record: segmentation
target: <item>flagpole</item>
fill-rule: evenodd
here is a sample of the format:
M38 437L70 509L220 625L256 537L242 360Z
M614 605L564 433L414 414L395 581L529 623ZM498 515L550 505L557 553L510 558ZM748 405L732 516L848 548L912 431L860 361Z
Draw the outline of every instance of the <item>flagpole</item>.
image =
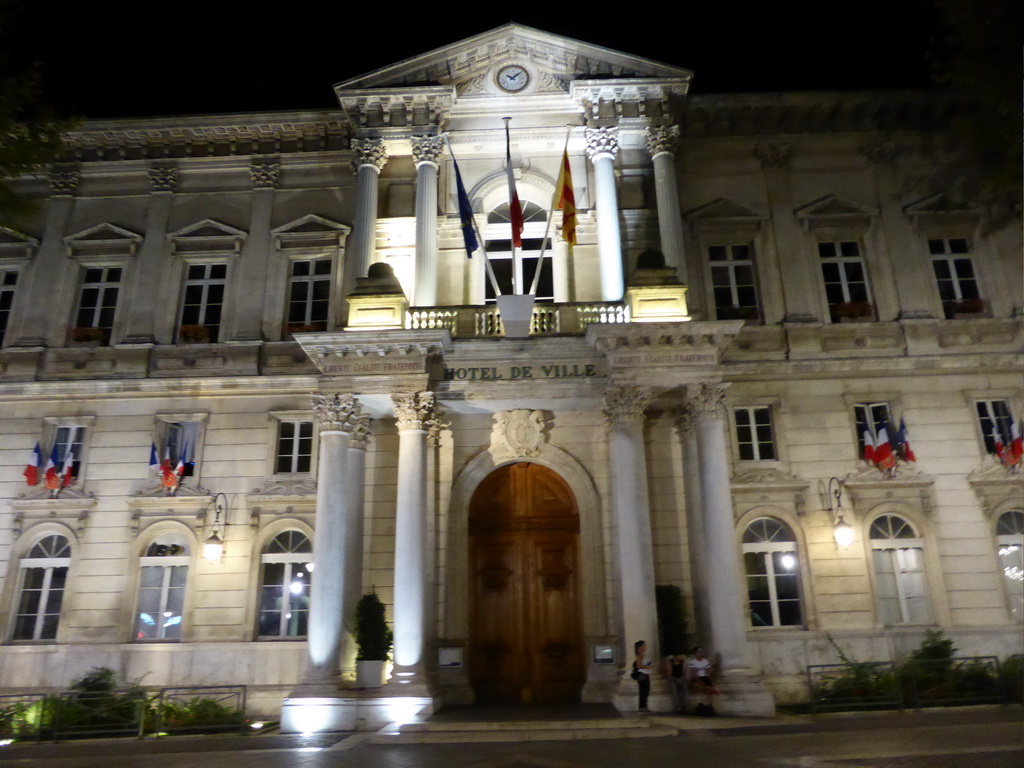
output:
M516 237L514 217L512 212L513 202L511 191L511 181L509 181L509 216L512 235L510 242L511 252L511 256L513 267L513 293L515 289L514 281L516 252ZM510 178L512 173L510 147L510 125L511 117L502 117L505 124L506 142L507 153L506 156L506 173Z
M470 221L477 238L478 245L483 255L486 273L496 297L502 295L492 267L489 261L484 238L481 236L475 215L469 215ZM449 137L447 133L443 133L442 137L449 150L453 163L457 165L453 151L451 147Z
M552 223L555 207L557 203L556 197L560 195L560 186L556 182L556 187L552 201L551 209L548 217L540 253L529 293L535 296L539 286L539 282L543 265L543 260ZM569 125L567 131L566 138L563 150L563 155L558 159L561 165L561 158L567 156L567 149L573 125ZM558 179L561 179L563 171L560 167Z

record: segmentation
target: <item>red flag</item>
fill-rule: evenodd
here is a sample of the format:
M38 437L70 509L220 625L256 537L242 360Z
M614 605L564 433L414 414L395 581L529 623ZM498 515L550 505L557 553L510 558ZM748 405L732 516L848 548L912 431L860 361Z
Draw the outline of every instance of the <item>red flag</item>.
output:
M1010 444L1006 447L1003 459L1004 463L1008 466L1012 466L1020 463L1024 452L1024 443L1019 429L1016 422L1011 415L1008 415L1010 439Z
M175 488L178 484L178 480L171 466L169 448L165 452L165 456L160 465L161 475L161 482L164 487L169 488Z
M55 443L45 465L45 484L47 488L54 491L60 489L60 479L58 475L57 465L58 459L57 445Z
M999 459L1005 463L1004 452L1004 448L1000 434L993 419L991 423L991 434L994 444L996 454Z
M60 473L62 477L61 483L64 488L72 484L73 478L73 465L74 459L73 452L70 446L69 446L65 454Z
M509 118L505 118L506 140L506 170L509 193L510 216L513 248L522 248L522 234L524 230L524 221L523 214L516 188L511 159L510 147Z
M887 470L895 466L896 462L888 436L888 430L884 424L878 429L877 438L874 448L874 462L880 469Z
M23 474L27 485L32 486L38 485L39 479L39 468L42 463L41 449L39 443L37 442L31 454Z
M563 153L559 175L556 185L554 208L563 210L562 234L569 247L570 251L577 242L576 233L577 220L575 200L569 158L566 149Z

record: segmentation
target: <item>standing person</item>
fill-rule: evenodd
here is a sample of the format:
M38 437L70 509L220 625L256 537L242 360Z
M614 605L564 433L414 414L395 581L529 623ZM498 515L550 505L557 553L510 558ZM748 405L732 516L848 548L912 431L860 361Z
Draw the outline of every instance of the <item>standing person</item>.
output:
M687 665L689 674L690 688L695 693L705 696L705 700L696 707L695 714L707 716L716 716L712 703L712 698L719 693L713 679L714 666L704 655L703 649L698 646L693 649L691 658Z
M684 654L675 654L668 657L667 678L671 687L675 711L681 714L685 713L687 686L687 674L685 658Z
M650 713L647 704L651 686L650 677L652 663L647 654L646 641L641 640L634 643L635 655L635 660L633 664L633 677L637 680L639 689L639 713Z

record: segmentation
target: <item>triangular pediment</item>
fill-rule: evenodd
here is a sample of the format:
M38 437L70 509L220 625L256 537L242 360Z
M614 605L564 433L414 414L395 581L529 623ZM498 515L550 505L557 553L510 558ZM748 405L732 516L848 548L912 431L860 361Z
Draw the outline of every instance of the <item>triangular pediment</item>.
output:
M217 238L245 238L247 234L243 231L212 219L206 219L171 233L167 235L168 239L191 239L195 240Z
M116 243L126 241L138 242L143 239L142 235L110 223L102 223L64 238L64 242L69 245L80 243Z
M439 85L449 86L467 82L499 64L506 62L527 62L548 75L562 76L568 79L647 78L691 79L691 71L511 22L502 26L339 83L334 88L339 93L349 90Z
M733 200L726 198L719 198L706 204L690 210L684 214L684 218L690 226L698 230L755 230L760 228L764 217L755 211Z
M915 228L926 222L926 228L934 225L964 225L969 226L977 223L980 218L980 209L957 199L945 192L940 192L904 206L904 214L914 222Z
M352 229L348 226L314 214L309 214L271 230L279 249L293 249L320 248L342 245Z
M272 233L279 235L286 234L302 234L332 232L350 232L350 227L314 214L309 214L272 230Z
M794 214L803 224L805 228L866 228L870 226L873 218L878 213L877 209L862 205L836 195L830 194L812 201L795 209Z
M30 259L40 244L38 240L8 227L0 226L0 259L11 261Z

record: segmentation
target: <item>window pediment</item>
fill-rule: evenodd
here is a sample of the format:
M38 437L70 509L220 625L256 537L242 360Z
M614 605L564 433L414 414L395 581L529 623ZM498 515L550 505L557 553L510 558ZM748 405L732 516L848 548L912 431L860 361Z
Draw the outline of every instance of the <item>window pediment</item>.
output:
M820 230L843 230L866 229L870 227L878 213L877 209L859 204L833 194L830 194L801 206L794 210L794 215L801 223L805 231Z
M779 507L801 517L805 512L805 497L809 482L792 474L776 468L758 468L736 472L731 479L731 487L737 519L752 508L767 505Z
M112 257L121 258L133 257L143 239L142 235L110 223L102 223L64 238L68 256L80 261L91 262L99 260L108 260Z
M182 257L195 257L206 258L218 256L238 255L248 234L244 231L212 219L206 219L168 234L167 239L172 245L174 255Z
M726 198L719 198L684 213L684 218L695 233L748 233L752 235L760 232L765 218L755 211L733 200Z
M7 227L0 226L0 266L13 266L19 263L30 261L39 248L39 240Z
M277 250L290 253L310 250L321 252L327 248L343 247L352 227L314 214L310 214L271 230Z
M10 502L13 515L11 529L15 538L19 537L24 530L40 522L58 522L80 535L84 530L92 511L97 506L97 501L91 493L83 493L70 487L62 489L60 497L50 498L48 489L42 487L32 489Z
M915 230L933 234L943 234L947 233L960 234L973 229L980 222L981 209L955 200L945 192L941 192L904 206L904 213L911 221Z
M897 476L889 476L879 473L875 467L864 467L857 472L847 475L843 480L843 488L850 497L855 507L863 514L886 502L897 502L930 516L934 506L932 493L934 479L905 463L900 463Z

